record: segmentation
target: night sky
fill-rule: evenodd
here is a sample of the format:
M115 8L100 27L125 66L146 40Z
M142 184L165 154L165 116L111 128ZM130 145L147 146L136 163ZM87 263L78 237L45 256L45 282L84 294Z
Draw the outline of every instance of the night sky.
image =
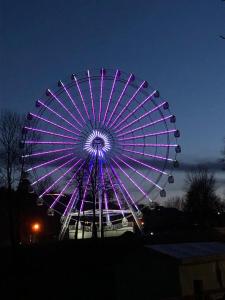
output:
M221 155L225 133L224 119L225 111L225 41L218 36L225 35L225 3L219 0L150 0L76 1L27 1L11 1L1 0L0 65L0 98L1 107L23 113L33 110L35 100L43 94L46 88L55 86L58 80L63 79L72 73L90 68L118 68L127 72L132 72L141 78L148 81L152 86L160 91L162 97L168 100L172 111L177 117L177 126L181 132L180 143L182 147L182 153L180 157L182 171L174 174L177 182L172 188L171 192L180 190L183 186L183 172L190 165L205 162L211 162L210 166L215 171L219 180L218 188L223 192L224 175L220 170L217 162Z

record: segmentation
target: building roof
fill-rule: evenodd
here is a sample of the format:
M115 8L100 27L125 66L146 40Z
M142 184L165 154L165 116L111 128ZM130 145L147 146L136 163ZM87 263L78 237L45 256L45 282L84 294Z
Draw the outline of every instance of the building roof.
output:
M225 260L225 243L215 242L199 242L195 243L191 243L169 244L147 245L145 246L150 249L171 257L176 259L183 263L192 263L216 260Z

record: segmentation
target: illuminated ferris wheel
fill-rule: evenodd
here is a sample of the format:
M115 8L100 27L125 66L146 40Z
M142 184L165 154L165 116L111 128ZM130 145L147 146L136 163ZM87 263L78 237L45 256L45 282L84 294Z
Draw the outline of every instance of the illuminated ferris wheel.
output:
M49 206L48 213L59 212L62 216L64 231L73 220L78 224L91 223L98 227L111 226L121 220L125 225L130 215L135 220L139 227L140 207L150 204L159 197L166 197L165 184L175 182L172 173L173 169L178 166L176 155L182 150L177 143L180 133L175 126L176 118L170 111L168 102L160 97L159 91L153 89L147 81L140 80L132 74L127 74L118 70L103 69L96 71L88 71L78 74L73 74L70 79L64 82L60 80L57 88L47 90L45 95L36 101L36 111L28 114L24 133L33 133L33 138L28 134L24 142L26 146L35 146L35 150L24 155L25 159L29 159L31 166L27 171L32 172L34 180L31 185L39 191L39 204L43 201ZM55 193L54 199L48 195Z

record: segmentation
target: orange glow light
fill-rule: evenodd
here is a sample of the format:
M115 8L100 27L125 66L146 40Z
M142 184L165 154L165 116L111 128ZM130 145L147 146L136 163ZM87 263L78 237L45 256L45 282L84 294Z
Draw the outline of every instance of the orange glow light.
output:
M33 226L31 227L33 232L37 233L38 232L40 231L41 227L39 223L35 223L31 225Z

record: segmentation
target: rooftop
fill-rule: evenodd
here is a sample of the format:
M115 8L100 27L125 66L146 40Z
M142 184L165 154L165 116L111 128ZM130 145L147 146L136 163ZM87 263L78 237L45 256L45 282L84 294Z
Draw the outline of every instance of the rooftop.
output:
M150 249L166 255L176 259L184 263L189 263L207 261L218 260L225 259L225 243L213 242L198 242L196 243L191 243L169 244L147 245L145 246Z

